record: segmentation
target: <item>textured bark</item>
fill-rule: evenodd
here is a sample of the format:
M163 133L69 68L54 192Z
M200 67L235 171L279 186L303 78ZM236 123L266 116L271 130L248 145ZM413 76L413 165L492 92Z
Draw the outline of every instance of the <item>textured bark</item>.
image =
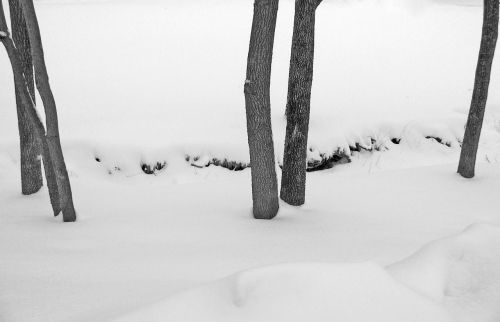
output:
M478 61L475 78L474 90L463 142L458 171L459 174L466 178L472 178L475 174L475 166L478 147L488 95L491 71L498 35L499 11L499 0L484 0L484 10L482 36Z
M53 211L55 216L61 212L59 190L57 185L55 171L51 159L46 138L42 138L35 133L32 122L27 121L27 111L30 107L26 105L24 109L17 89L16 88L16 95L18 118L18 122L21 145L21 162L22 190L24 194L32 193L38 191L43 184L40 162L40 154L43 154L43 165ZM29 94L31 99L29 103L35 103L35 94L33 64L31 54L31 47L29 39L29 35L21 4L18 0L9 0L12 30L12 35L20 60L23 69L24 79Z
M49 79L45 62L43 49L38 22L34 6L32 0L20 0L28 31L35 73L35 83L43 103L46 117L46 136L47 148L50 155L54 170L59 194L59 203L63 216L64 222L71 222L76 221L76 214L73 203L72 196L71 187L64 159L59 137L58 118L55 100L49 83Z
M247 64L247 73L244 88L246 108L248 141L249 145L252 182L253 212L255 219L271 219L275 217L279 208L279 203L272 129L271 123L270 100L270 84L273 48L279 0L255 0L254 7L254 12Z
M41 141L43 166L49 192L50 201L51 203L54 216L58 216L61 211L61 204L59 190L57 183L55 170L50 151L45 131L43 138Z
M42 154L44 161L46 171L54 172L46 139L46 132L44 126L37 113L33 99L28 89L28 86L23 74L23 66L20 58L21 56L14 44L13 40L8 37L0 38L8 54L11 64L14 76L15 88L18 94L29 120L32 125L37 137L40 139L42 147ZM56 213L56 209L60 209L59 204L59 197L57 186L52 191L49 184L49 189L52 207ZM0 31L4 31L8 34L6 22L2 4L0 0Z
M36 136L35 131L27 113L27 107L23 106L17 88L16 91L16 100L20 143L21 177L22 193L25 195L33 194L40 190L43 185L43 179L41 167L41 148L39 138ZM24 75L29 93L34 101L35 95L33 69L29 39L21 7L18 0L9 0L11 23L12 37L19 53Z
M298 206L304 204L305 200L307 146L310 110L311 91L313 76L314 44L315 12L322 0L295 0L295 13L291 55L289 74L288 93L286 112L287 122L281 188L281 199L292 205Z

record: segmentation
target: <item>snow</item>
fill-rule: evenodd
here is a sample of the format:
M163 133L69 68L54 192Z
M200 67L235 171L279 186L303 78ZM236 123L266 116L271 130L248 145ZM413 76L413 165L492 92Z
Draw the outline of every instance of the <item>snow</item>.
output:
M500 230L498 226L484 225L477 224L470 227L460 234L431 243L409 258L390 266L389 270L407 285L437 302L442 304L452 313L456 321L498 321L500 317L500 310L497 304L500 299L500 274L498 270L500 263Z
M283 321L497 321L500 279L498 216L500 183L500 94L491 90L479 154L477 177L468 181L455 174L470 97L479 42L482 12L476 1L323 1L318 13L309 159L314 160L345 150L353 162L307 175L307 204L297 209L283 204L275 221L257 221L251 218L250 170L232 171L211 165L214 159L248 163L243 87L252 9L252 1L61 1L44 0L36 3L45 47L46 58L60 117L61 136L79 220L76 224L63 224L60 218L52 218L46 189L31 197L20 196L18 136L12 79L6 54L0 51L0 72L0 308L0 321ZM273 128L278 162L282 153L285 126L284 117L294 2L281 0L276 35L272 89ZM158 164L167 166L147 176L140 166ZM495 62L491 88L499 88L500 67Z
M47 191L31 197L20 197L15 164L10 156L1 158L0 177L3 183L0 188L2 210L0 218L0 297L3 319L7 321L106 321L143 308L183 291L245 270L284 263L339 263L341 270L344 264L371 261L383 266L393 263L413 252L429 241L458 232L474 222L490 222L499 225L497 192L500 187L500 169L495 165L481 164L478 178L469 182L454 173L455 164L418 168L369 172L369 164L355 168L360 162L327 171L313 173L308 176L308 205L298 209L282 205L278 218L270 222L251 220L250 174L248 170L236 173L215 167L200 169L185 166L175 174L163 172L156 176L141 174L133 177L109 176L90 161L79 163L86 158L68 149L67 157L80 221L72 226L50 217ZM406 303L415 302L432 311L425 298L413 297L371 264L366 267L353 265L351 279L366 273L374 279L364 288L357 288L355 294L362 294L372 285L385 285L380 291L390 299L405 295ZM306 299L316 288L320 281L314 279L304 291ZM490 269L496 269L496 262L488 261ZM382 163L387 152L378 152ZM411 285L411 273L408 277L404 284ZM335 276L325 280L336 284ZM196 295L203 309L206 304ZM482 311L475 317L488 314Z
M245 271L213 283L171 297L167 300L115 320L120 322L144 320L151 321L301 321L309 320L318 321L442 321L498 321L500 314L498 303L500 299L500 246L500 228L494 225L473 225L460 234L428 244L414 255L385 269L373 263L346 264L314 263L285 264Z
M151 321L214 321L261 321L265 322L326 321L338 320L343 321L425 321L430 320L438 322L452 321L444 310L431 301L419 296L393 279L379 265L368 264L290 264L252 270L240 273L196 290L185 292L151 308L139 311L124 318L114 320L119 322L144 320Z

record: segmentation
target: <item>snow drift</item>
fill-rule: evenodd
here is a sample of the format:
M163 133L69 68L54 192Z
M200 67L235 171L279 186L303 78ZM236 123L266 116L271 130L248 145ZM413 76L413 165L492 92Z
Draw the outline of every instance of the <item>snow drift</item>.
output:
M420 293L445 307L457 321L463 322L474 321L492 322L500 320L500 258L500 229L496 226L475 224L460 234L431 243L409 258L393 265L388 268L389 272L403 283Z
M116 320L120 322L147 320L153 321L213 322L230 321L280 322L307 321L342 321L346 322L377 321L393 322L408 321L432 321L491 322L498 321L500 314L500 228L489 225L473 225L458 235L431 243L412 256L385 269L373 263L345 264L309 263L287 264L245 271L211 284L172 297L165 301Z

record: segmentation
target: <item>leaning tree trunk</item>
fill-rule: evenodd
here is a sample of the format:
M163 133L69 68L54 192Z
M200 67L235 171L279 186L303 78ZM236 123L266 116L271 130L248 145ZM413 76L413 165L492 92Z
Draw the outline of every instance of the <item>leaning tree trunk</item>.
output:
M472 100L463 142L458 170L459 174L466 178L472 178L475 174L475 166L477 153L488 94L492 64L495 52L498 35L499 11L499 0L484 0L484 10L482 36L478 61L475 78L475 82Z
M270 84L273 48L279 0L255 0L254 7L254 12L247 64L247 73L244 88L246 108L247 128L250 157L252 182L253 214L256 219L271 219L275 217L279 208L279 203L272 129L271 123L270 100Z
M59 195L59 201L60 209L63 214L63 220L66 222L71 222L76 220L76 214L73 203L70 182L64 159L59 137L58 118L55 100L49 84L49 79L45 63L44 55L40 32L37 18L32 0L20 0L28 31L35 73L35 83L43 103L45 111L47 132L46 137L49 152L54 169Z
M44 162L46 173L51 172L55 183L55 177L48 147L45 128L37 113L33 98L29 92L27 83L23 73L24 71L21 56L9 34L2 3L0 0L0 39L4 46L8 54L11 63L14 76L15 88L22 105L25 109L25 114L28 118L34 132L34 136L40 139L43 148L41 152ZM59 197L57 186L53 189L50 188L50 182L49 184L49 190L51 202L54 212L59 208Z
M314 46L315 12L322 0L295 0L295 13L289 76L287 105L286 110L287 121L285 143L281 189L281 199L292 205L298 206L305 203L305 196L307 157L307 146L310 110L311 92L313 76Z
M21 179L22 193L25 195L33 194L40 190L43 185L43 179L40 160L41 150L40 141L35 134L35 130L27 114L27 107L23 106L22 101L16 88L16 100L18 121L18 125L20 141ZM33 71L29 38L21 6L17 0L9 0L12 36L19 53L23 71L29 93L34 101L35 93Z

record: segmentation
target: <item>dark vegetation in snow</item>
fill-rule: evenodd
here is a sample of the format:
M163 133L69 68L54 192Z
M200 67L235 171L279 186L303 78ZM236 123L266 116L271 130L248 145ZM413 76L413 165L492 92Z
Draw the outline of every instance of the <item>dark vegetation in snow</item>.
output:
M355 153L382 151L390 149L385 142L379 142L374 138L369 138L370 144L357 142L349 146L349 150L337 149L333 154L325 153L316 153L320 157L313 158L309 158L307 162L307 172L315 172L330 169L338 165L347 164L351 162L351 156ZM242 161L232 160L227 158L192 156L186 154L185 160L190 166L202 169L212 166L222 167L231 171L242 171L250 167L250 163ZM155 175L167 167L167 161L159 161L152 163L141 162L140 167L143 173L150 175ZM435 136L426 136L425 138L450 148L452 147L452 142L447 141L442 138ZM396 137L390 139L390 142L395 145L399 145L403 139ZM109 175L122 170L119 166L115 166L112 170L108 170ZM96 162L101 163L102 161L101 156L94 156ZM308 150L314 155L315 150L311 148ZM282 169L282 163L280 160L277 165ZM462 142L458 141L459 145Z
M346 155L345 151L337 150L334 154L330 155L324 154L320 154L321 160L308 160L307 165L307 172L312 172L324 170L332 168L337 165L350 163L351 161L350 155Z
M432 136L427 136L426 139L432 139L439 143L444 145L448 147L451 147L451 142L444 141L443 139L438 137Z
M353 145L349 145L349 151L346 151L339 149L331 155L323 153L320 153L320 159L309 159L307 165L307 171L312 172L324 170L332 168L338 165L346 164L351 162L351 156L355 153L381 151L389 149L385 143L380 143L374 138L370 138L370 146L363 143L357 142ZM450 148L452 147L452 143L445 140L439 137L433 136L426 136L425 138L436 142ZM396 137L390 139L390 142L395 145L399 145L403 139ZM311 148L309 152L314 152ZM281 169L281 162L280 167Z
M198 168L205 168L211 166L217 166L225 168L232 171L241 171L246 169L250 167L250 163L239 161L229 160L226 158L219 158L213 157L204 162L200 162L201 157L197 156L191 157L193 156L186 155L185 158L186 162L190 163L191 166Z
M242 162L236 161L232 161L225 159L225 158L221 160L216 158L213 158L210 164L211 165L218 166L234 171L241 171L245 169L250 167L250 165L251 164Z
M155 174L165 168L167 165L166 161L162 161L162 162L159 161L154 164L141 163L141 168L144 173L150 175Z
M108 174L112 175L112 174L116 172L120 172L121 170L121 168L117 166L113 166L115 167L113 169L109 169L108 172Z

